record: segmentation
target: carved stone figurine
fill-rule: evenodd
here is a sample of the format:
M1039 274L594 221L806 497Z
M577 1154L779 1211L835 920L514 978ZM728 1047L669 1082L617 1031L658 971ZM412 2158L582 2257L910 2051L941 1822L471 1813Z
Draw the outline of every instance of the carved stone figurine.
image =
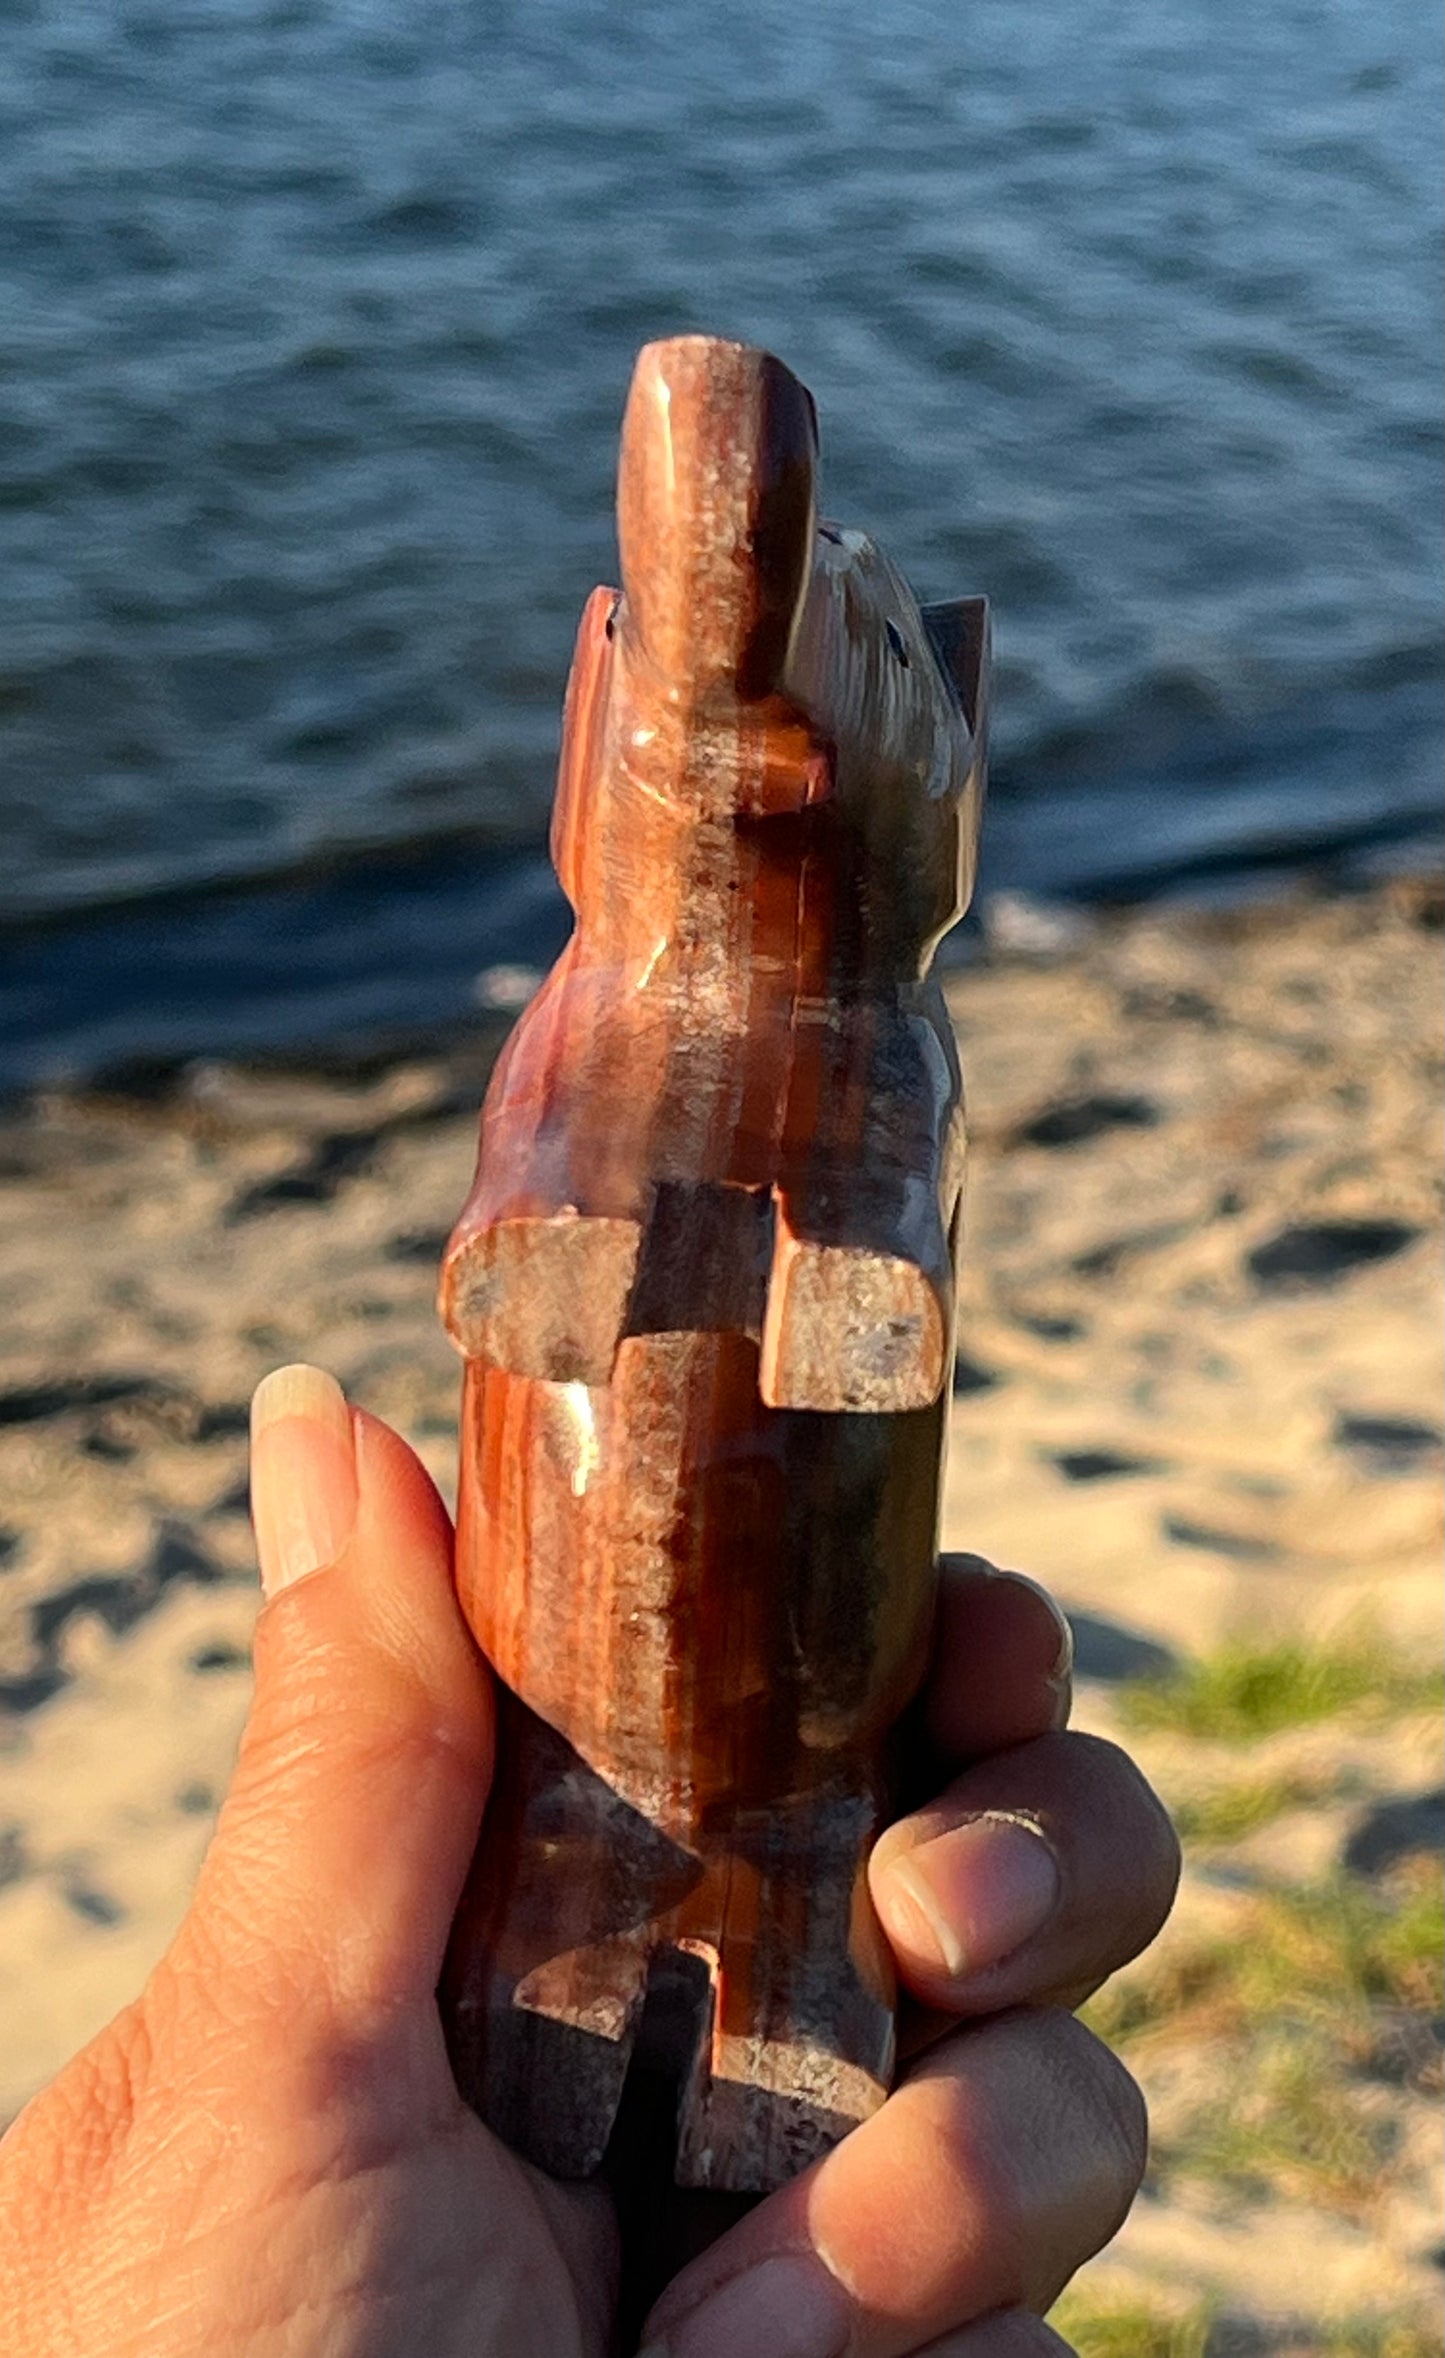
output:
M625 415L617 496L622 593L598 588L585 609L570 683L552 845L577 929L499 1061L483 1110L478 1177L444 1258L442 1313L465 1359L457 1572L466 1615L504 1684L499 1773L442 1992L461 2087L509 2143L557 2175L587 2176L602 2162L633 2063L676 2080L678 2185L759 2191L780 2183L883 2101L894 2053L892 1975L862 1877L888 1798L889 1733L920 1681L929 1637L963 1155L957 1053L930 960L969 897L983 776L988 660L984 601L921 609L872 542L815 516L816 415L808 391L771 355L729 342L686 336L642 351Z

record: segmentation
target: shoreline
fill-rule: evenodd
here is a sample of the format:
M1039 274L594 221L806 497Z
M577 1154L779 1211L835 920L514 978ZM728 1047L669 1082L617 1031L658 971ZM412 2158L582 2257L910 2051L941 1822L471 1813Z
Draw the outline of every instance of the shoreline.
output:
M287 873L227 881L0 924L0 1105L37 1089L153 1091L193 1061L334 1071L428 1058L515 1012L562 946L571 920L543 843L462 834L303 859ZM1327 812L1247 843L1166 857L1169 834L1144 800L1132 823L1160 836L1139 870L1091 871L1085 856L1099 830L1129 839L1135 788L1120 788L1117 806L1093 814L1055 789L1030 798L998 796L990 807L978 903L942 946L940 970L956 973L995 949L1079 944L1094 932L1153 913L1186 927L1204 914L1401 890L1435 873L1435 809L1393 814L1333 845ZM1072 867L1054 876L1038 846L1059 837L1073 845Z
M1110 1732L1118 1683L1244 1638L1375 1636L1430 1662L1438 1658L1441 1419L1438 1360L1442 889L1412 879L1361 892L1186 914L1153 908L1101 917L1053 948L990 950L946 978L969 1090L971 1163L956 1387L944 1508L944 1542L1018 1564L1058 1588L1077 1624L1082 1724ZM247 1404L254 1382L283 1359L313 1357L412 1439L446 1492L452 1480L457 1363L431 1309L434 1263L470 1180L477 1103L505 1022L498 1015L425 1057L193 1064L127 1089L36 1092L0 1107L0 2123L141 1981L184 1906L244 1715L256 1591L244 1493ZM1407 1799L1432 1774L1420 1736L1371 1758L1369 1795L1339 1808L1338 1848L1368 1802ZM1103 2266L1196 2248L1151 2201ZM1401 2301L1426 2282L1410 2228L1390 2268ZM1296 2272L1330 2278L1324 2227Z

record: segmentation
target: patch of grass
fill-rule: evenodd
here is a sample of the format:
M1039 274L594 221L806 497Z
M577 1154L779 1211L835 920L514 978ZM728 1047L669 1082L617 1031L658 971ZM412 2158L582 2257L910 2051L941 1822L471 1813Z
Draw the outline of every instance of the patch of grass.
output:
M1375 2007L1438 2012L1445 2008L1445 1880L1436 1861L1422 1861L1384 1888L1363 1887L1344 1877L1259 1893L1246 1902L1235 1934L1167 1952L1154 1969L1105 1986L1086 2011L1093 2028L1116 2044L1159 2029L1196 2041L1202 2035L1226 2035L1281 2014L1292 2021L1314 2014L1342 2035Z
M1221 2318L1210 2301L1191 2305L1187 2311L1163 2308L1144 2300L1102 2299L1090 2293L1086 2280L1068 2289L1047 2320L1081 2358L1245 2358L1337 2358L1443 2358L1440 2331L1422 2323L1384 2317L1269 2325L1238 2314Z
M1049 2315L1048 2321L1081 2358L1207 2358L1213 2309L1199 2305L1182 2314L1137 2301L1101 2301L1091 2296L1085 2285L1070 2287Z
M1288 1639L1271 1645L1233 1644L1186 1665L1163 1678L1137 1681L1121 1689L1120 1706L1127 1723L1135 1728L1168 1730L1193 1736L1237 1741L1319 1721L1345 1711L1366 1711L1379 1715L1438 1707L1445 1698L1445 1674L1433 1666L1423 1669L1382 1644L1359 1638L1314 1647Z
M1324 2326L1319 2346L1319 2358L1442 2358L1445 2340L1439 2331L1417 2323L1384 2319L1367 2319Z
M1171 1814L1180 1839L1186 1843L1219 1844L1235 1842L1290 1811L1317 1805L1334 1797L1339 1787L1335 1778L1311 1778L1300 1775L1280 1775L1244 1779L1172 1801Z
M1247 2071L1196 2108L1184 2131L1157 2143L1154 2164L1164 2180L1207 2181L1238 2201L1254 2202L1275 2195L1357 2220L1369 2215L1393 2151L1394 2125L1390 2115L1364 2106L1357 2090L1341 2090L1325 2043L1307 2030L1296 2036L1250 2042Z
M1243 2199L1272 2191L1356 2218L1370 2215L1389 2166L1396 2130L1394 2108L1379 2101L1379 2057L1402 2022L1426 2029L1445 2006L1445 1885L1434 1862L1422 1862L1383 1889L1362 1888L1344 1878L1258 1894L1243 1904L1233 1934L1166 1951L1157 1964L1105 1988L1086 2011L1097 2033L1124 2049L1209 2053L1209 2089L1156 2145L1155 2167L1162 2180L1204 2179Z

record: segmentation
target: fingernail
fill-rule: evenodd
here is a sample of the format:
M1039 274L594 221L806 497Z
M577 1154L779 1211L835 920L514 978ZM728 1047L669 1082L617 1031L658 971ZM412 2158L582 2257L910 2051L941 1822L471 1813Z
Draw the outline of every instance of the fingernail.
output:
M1057 1905L1060 1886L1057 1862L1045 1838L1028 1821L998 1816L981 1816L923 1843L888 1862L880 1877L885 1914L919 1959L956 1982L1003 1961L1043 1926Z
M356 1520L358 1491L351 1416L342 1390L331 1375L304 1363L275 1370L257 1388L251 1407L251 1496L262 1591L267 1600L301 1579L335 1562L346 1546Z
M649 2342L642 2358L765 2358L844 2358L851 2338L854 2310L842 2288L820 2261L805 2255L782 2255L767 2259L725 2284L670 2331L664 2340Z

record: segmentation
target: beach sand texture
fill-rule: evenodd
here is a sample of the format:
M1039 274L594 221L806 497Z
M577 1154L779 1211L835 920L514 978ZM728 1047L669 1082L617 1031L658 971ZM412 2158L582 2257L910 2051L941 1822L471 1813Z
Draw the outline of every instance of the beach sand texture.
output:
M1040 956L998 946L949 983L968 1081L972 1150L960 1367L946 1483L945 1537L1055 1584L1077 1619L1082 1724L1126 1736L1195 1831L1177 1920L1104 2011L1154 2097L1160 2157L1128 2229L1075 2296L1080 2348L1109 2308L1186 2319L1150 2349L1224 2347L1301 2352L1387 2346L1326 2337L1325 2318L1409 2324L1438 2310L1438 2061L1429 1973L1368 1989L1334 2044L1313 1999L1299 2054L1360 2143L1358 2167L1310 2167L1310 2131L1221 2159L1205 2098L1238 2069L1270 2084L1311 1966L1283 1969L1269 2054L1228 1998L1228 1958L1316 1908L1372 1909L1377 1930L1428 1901L1445 1778L1427 1682L1440 1657L1440 892L1418 883L1225 915L1152 913L1095 923ZM301 1356L333 1369L355 1399L399 1425L449 1490L458 1366L431 1310L436 1258L471 1175L476 1105L492 1037L431 1056L344 1071L202 1067L144 1089L34 1099L0 1119L0 2121L139 1985L184 1906L244 1716L256 1592L245 1498L246 1401L268 1367ZM1303 1640L1339 1670L1330 1692L1212 1735L1184 1705L1150 1714L1136 1683ZM1220 2002L1200 2015L1188 1961L1209 1952Z

